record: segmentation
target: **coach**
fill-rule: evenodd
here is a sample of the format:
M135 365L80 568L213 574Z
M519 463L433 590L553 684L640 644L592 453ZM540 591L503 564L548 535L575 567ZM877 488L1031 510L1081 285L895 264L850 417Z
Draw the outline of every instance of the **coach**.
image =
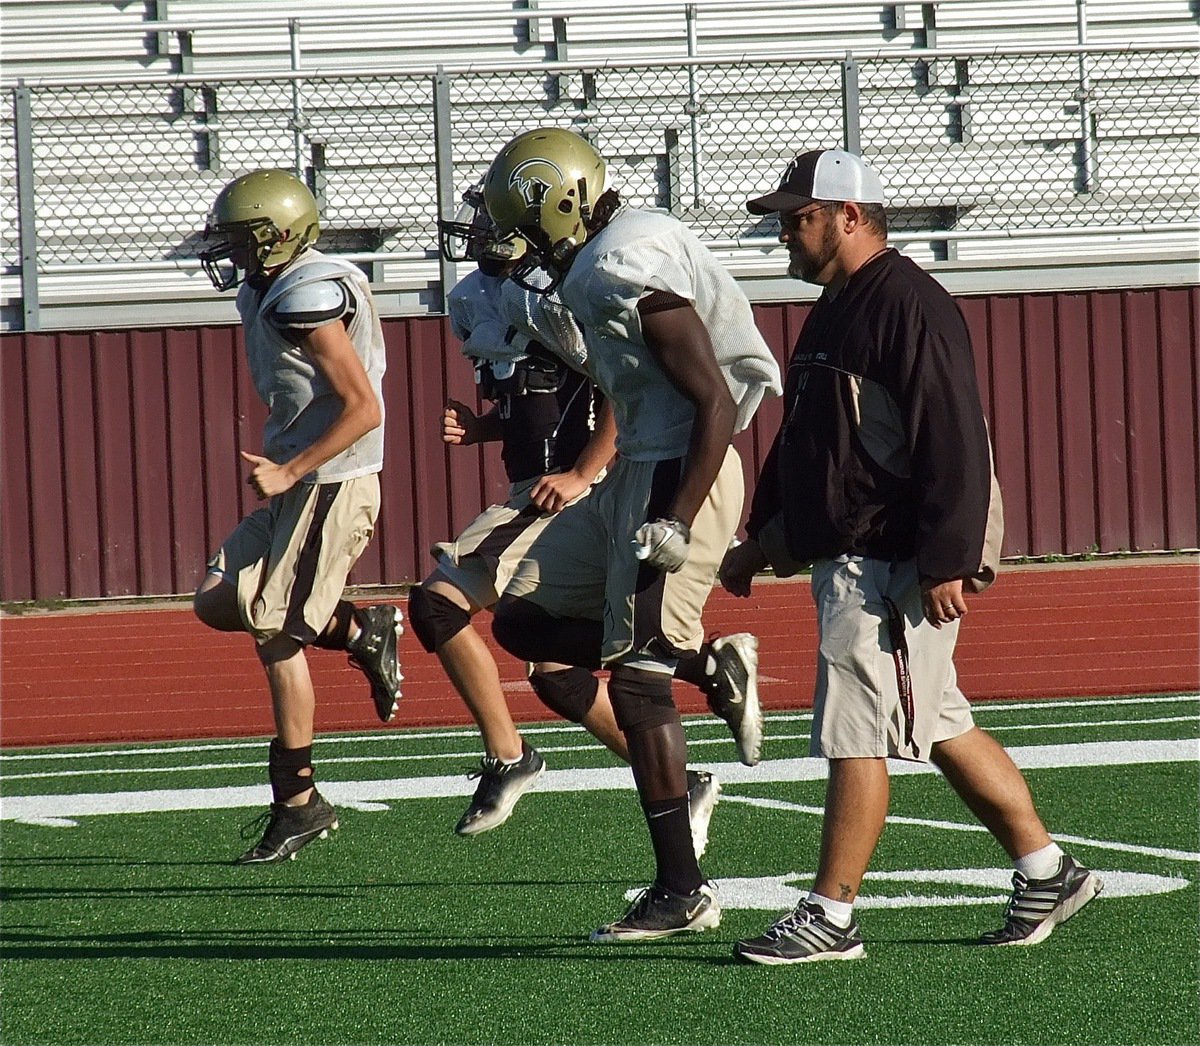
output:
M1045 831L1023 777L1003 748L974 724L968 702L956 684L953 655L966 590L979 592L995 579L1003 519L967 327L953 299L934 279L886 244L887 223L881 179L855 155L834 149L804 152L789 165L777 191L747 203L752 215L778 214L792 276L824 287L798 338L786 375L784 421L764 465L746 527L749 539L726 554L719 577L731 594L747 596L754 573L768 564L785 577L810 564L820 635L811 752L830 760L820 859L812 894L760 936L739 942L735 952L744 960L771 964L860 957L864 949L852 907L885 822L890 791L886 757L933 762L1015 862L1014 889L1003 927L982 937L987 944L1035 944L1098 893L1101 881L1062 852Z

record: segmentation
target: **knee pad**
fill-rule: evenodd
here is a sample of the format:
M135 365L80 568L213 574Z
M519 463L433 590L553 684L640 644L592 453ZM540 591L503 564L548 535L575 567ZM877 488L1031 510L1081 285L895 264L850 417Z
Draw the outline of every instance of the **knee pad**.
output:
M311 763L311 745L295 749L284 748L275 737L269 744L268 774L275 802L284 802L314 786ZM308 774L301 775L301 770L309 770Z
M679 714L674 704L671 691L672 675L653 672L618 664L613 670L608 685L609 694L617 724L626 735L637 733L679 721Z
M470 624L470 614L451 600L435 591L429 591L422 585L411 590L409 597L409 624L425 651L433 653Z
M568 721L581 723L595 702L599 686L599 682L590 670L579 666L553 672L532 672L528 679L537 696L549 709Z
M503 596L495 607L492 628L494 637L503 649L517 658L529 662L552 662L594 669L599 669L603 627L600 622L582 618L557 618L531 601L520 597Z

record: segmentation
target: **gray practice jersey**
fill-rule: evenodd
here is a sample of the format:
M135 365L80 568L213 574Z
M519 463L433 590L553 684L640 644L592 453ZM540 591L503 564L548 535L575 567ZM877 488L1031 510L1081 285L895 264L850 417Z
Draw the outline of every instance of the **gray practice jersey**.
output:
M613 405L618 431L617 447L622 456L648 462L682 456L687 450L694 414L693 404L666 377L645 344L636 303L647 294L660 289L690 301L708 331L718 363L737 408L736 432L746 429L763 397L782 393L780 369L754 322L749 302L725 268L685 225L665 213L621 208L610 223L582 246L559 290L563 301L583 328L587 338L589 370L603 393Z
M524 347L514 347L506 337L509 324L500 317L499 302L502 280L485 274L476 268L452 288L446 298L452 332L462 341L462 353L471 360L516 361L525 355Z
M505 280L500 290L500 308L502 316L518 331L513 341L537 341L575 369L586 372L587 354L585 338L574 318L563 303L557 292L547 294L537 293L522 287L510 280ZM532 282L538 281L539 277L548 281L549 277L539 269L529 275Z
M344 406L322 373L299 344L308 333L331 322L342 321L383 411L382 382L386 361L382 328L365 276L353 265L310 249L299 257L262 294L246 283L240 289L236 304L243 322L249 367L257 391L270 412L263 433L263 455L280 464L292 459L327 431L341 413ZM337 482L381 471L383 463L384 428L382 424L303 479L307 482Z

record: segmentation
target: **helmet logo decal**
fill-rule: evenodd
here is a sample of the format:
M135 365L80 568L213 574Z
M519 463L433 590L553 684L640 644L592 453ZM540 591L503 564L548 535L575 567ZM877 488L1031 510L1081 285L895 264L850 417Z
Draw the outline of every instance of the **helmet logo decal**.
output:
M565 184L565 178L561 169L550 160L540 157L535 157L524 161L516 166L510 175L508 185L520 194L527 206L533 206L541 203L555 185L549 178L556 177L558 186Z

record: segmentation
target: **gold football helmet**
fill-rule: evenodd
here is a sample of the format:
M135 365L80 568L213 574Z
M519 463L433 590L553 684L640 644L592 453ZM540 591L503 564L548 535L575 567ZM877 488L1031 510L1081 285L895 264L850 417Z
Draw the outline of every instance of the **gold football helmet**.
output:
M502 240L517 234L529 242L543 266L560 275L591 232L596 205L606 188L606 164L594 148L578 134L559 128L539 128L520 134L501 149L485 176L483 190L487 209L495 224L497 237Z
M232 180L219 193L208 215L204 239L217 241L199 255L202 267L217 290L226 290L262 273L285 265L318 240L319 218L316 201L305 184L288 171L264 168Z

